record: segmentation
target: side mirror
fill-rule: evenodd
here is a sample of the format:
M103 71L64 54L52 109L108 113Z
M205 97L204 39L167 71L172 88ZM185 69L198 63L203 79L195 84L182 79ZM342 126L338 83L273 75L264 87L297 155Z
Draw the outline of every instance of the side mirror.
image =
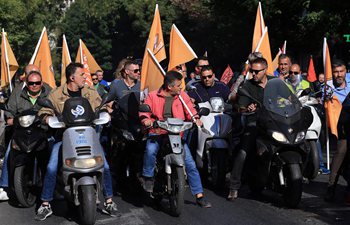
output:
M205 107L203 107L198 110L198 115L201 116L205 116L209 115L210 111L211 110Z
M56 115L56 116L60 116L60 114L54 106L52 102L47 98L39 98L37 101L38 105L44 107L52 109Z
M150 106L146 104L141 104L139 107L139 112L145 112L149 113L152 112Z
M192 85L186 85L186 90L189 91L194 91L198 89L194 86Z

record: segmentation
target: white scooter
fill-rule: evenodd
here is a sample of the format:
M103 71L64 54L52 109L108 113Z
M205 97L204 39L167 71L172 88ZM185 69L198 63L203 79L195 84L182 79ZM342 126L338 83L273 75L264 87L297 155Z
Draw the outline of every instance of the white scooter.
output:
M232 130L232 120L231 116L224 113L226 111L231 111L232 109L231 105L225 104L222 98L218 97L212 97L209 102L200 103L198 104L199 108L208 108L210 111L209 115L200 117L203 124L203 128L198 130L198 143L196 153L196 163L198 168L202 169L205 175L206 176L211 178L211 182L214 186L219 188L224 186L228 165L228 160L231 148Z
M301 103L303 107L309 107L313 116L313 121L307 131L305 139L310 151L309 156L308 162L305 167L303 171L303 176L309 179L314 179L318 175L319 167L319 156L317 147L316 142L318 141L320 134L322 125L321 120L316 109L316 107L319 103L314 94L311 93L310 89L304 89L306 90L301 90L296 93L296 95Z

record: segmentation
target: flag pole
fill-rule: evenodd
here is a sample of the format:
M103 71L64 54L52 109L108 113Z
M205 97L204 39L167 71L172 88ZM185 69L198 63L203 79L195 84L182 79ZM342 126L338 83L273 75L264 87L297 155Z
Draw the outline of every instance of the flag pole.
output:
M46 27L43 28L43 29L40 37L35 50L33 55L29 63L29 64L33 64L35 60L36 56L40 46L45 30L46 32Z
M328 124L327 113L325 117L326 131L326 145L327 163L327 168L329 171L330 167L330 155L329 138ZM326 74L326 52L327 40L328 39L324 38L323 51L323 57L324 71L325 76ZM327 85L327 76L326 78L324 88L324 99L323 104L327 103L326 102Z
M5 33L3 28L2 30L2 34L4 45L5 58L6 64L7 74L9 82L10 92L12 92L12 88L11 77L9 63L8 55L7 50L6 41L5 37L6 39Z

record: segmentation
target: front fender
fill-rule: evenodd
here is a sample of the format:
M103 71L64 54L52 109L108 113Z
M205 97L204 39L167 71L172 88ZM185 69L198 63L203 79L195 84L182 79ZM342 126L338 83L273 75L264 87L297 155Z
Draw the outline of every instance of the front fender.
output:
M281 158L284 163L289 164L302 164L302 157L300 153L296 151L288 150L290 151L283 151L279 153L279 157Z
M185 163L184 162L184 158L185 158L184 154L169 154L165 156L165 171L167 174L171 174L171 166L174 165L180 167L184 167Z

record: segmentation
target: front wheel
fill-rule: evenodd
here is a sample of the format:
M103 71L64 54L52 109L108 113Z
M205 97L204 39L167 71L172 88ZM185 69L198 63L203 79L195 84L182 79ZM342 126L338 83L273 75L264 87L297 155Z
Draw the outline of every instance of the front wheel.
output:
M318 174L320 161L317 147L316 142L313 140L307 142L310 148L310 150L306 166L303 173L304 177L305 177L312 180L312 179L316 178Z
M36 196L33 192L33 178L32 174L33 172L33 168L31 168L26 165L21 165L23 166L16 167L14 173L14 187L16 196L18 201L23 207L27 208L31 207L35 204L36 200Z
M292 208L296 208L298 205L301 199L302 193L302 178L301 169L299 164L289 164L284 168L284 172L283 170L285 176L286 186L284 189L283 196L285 202L288 207Z
M78 207L80 224L89 225L95 224L96 218L96 191L94 185L85 185L79 187L79 191L78 195L80 203Z
M183 167L174 167L172 168L171 179L171 186L172 190L169 198L170 206L170 213L172 216L176 216L176 217L180 215L183 209L184 205L184 200L185 184L184 171Z

